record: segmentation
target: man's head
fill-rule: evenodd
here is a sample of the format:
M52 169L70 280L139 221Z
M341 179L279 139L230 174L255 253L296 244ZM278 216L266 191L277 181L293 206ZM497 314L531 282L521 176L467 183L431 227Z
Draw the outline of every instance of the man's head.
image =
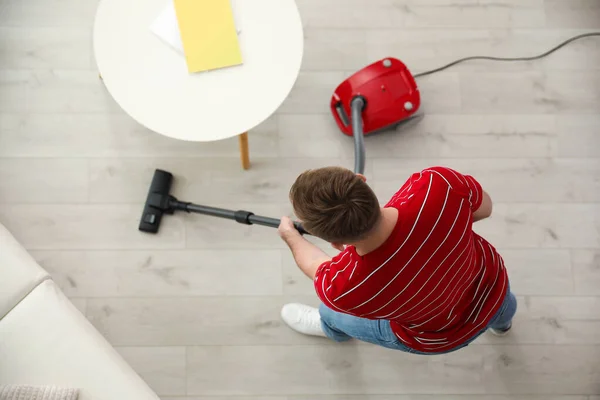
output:
M374 193L367 184L364 176L358 175L347 169L339 167L327 167L307 171L301 174L292 186L290 192L290 199L295 212L306 230L314 235L332 243L345 244L352 244L364 239L368 233L373 230L380 218L381 212L379 203Z

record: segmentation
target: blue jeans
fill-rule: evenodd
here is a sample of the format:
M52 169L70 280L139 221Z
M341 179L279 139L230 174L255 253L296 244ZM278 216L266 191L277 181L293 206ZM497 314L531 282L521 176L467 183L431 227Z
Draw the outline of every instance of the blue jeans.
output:
M453 352L467 346L475 340L487 330L491 328L500 330L507 329L511 324L517 309L517 302L516 298L509 289L506 296L499 310L491 320L487 326L472 337L465 343L455 348L439 353L422 353L412 349L401 342L392 331L389 320L372 320L353 316L334 311L322 304L319 309L321 317L321 321L322 327L327 336L334 341L341 342L354 338L359 340L388 348L416 354L441 354Z

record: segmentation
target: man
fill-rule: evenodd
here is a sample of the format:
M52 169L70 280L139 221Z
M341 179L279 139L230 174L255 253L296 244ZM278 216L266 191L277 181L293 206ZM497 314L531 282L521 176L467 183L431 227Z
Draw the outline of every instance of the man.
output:
M300 235L289 218L282 218L278 233L289 246L300 269L314 281L314 286L322 303L319 309L300 304L286 304L281 311L282 318L292 329L308 335L325 336L339 342L354 338L389 348L419 354L435 354L451 352L466 346L489 328L493 334L504 335L510 330L517 305L515 296L510 292L509 283L503 260L494 247L472 230L473 223L491 216L493 201L474 178L445 167L432 167L412 175L384 207L380 206L374 193L367 184L365 177L335 166L303 172L290 189L290 199L296 214L308 232L331 243L340 253L332 258Z

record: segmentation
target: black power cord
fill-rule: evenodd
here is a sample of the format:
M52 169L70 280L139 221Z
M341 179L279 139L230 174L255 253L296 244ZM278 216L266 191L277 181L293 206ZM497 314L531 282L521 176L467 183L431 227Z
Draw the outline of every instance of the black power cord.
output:
M416 78L436 73L444 70L460 63L473 60L505 61L528 61L537 60L545 57L565 46L570 43L583 38L595 36L600 36L600 32L592 32L590 33L580 34L564 41L558 45L542 54L536 56L526 57L512 57L508 58L485 56L473 56L460 59L438 68L416 74L414 77Z

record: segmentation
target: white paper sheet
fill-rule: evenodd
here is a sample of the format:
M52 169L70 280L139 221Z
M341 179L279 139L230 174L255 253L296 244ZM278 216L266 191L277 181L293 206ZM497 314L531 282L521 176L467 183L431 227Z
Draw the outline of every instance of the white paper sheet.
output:
M174 3L170 1L161 14L156 19L150 27L151 31L167 44L175 49L183 55L183 45L179 31Z
M152 24L150 28L151 31L162 40L183 55L184 54L183 45L180 34L178 24L175 7L173 1L169 1L166 7L159 15ZM242 31L238 28L237 28L238 36Z

